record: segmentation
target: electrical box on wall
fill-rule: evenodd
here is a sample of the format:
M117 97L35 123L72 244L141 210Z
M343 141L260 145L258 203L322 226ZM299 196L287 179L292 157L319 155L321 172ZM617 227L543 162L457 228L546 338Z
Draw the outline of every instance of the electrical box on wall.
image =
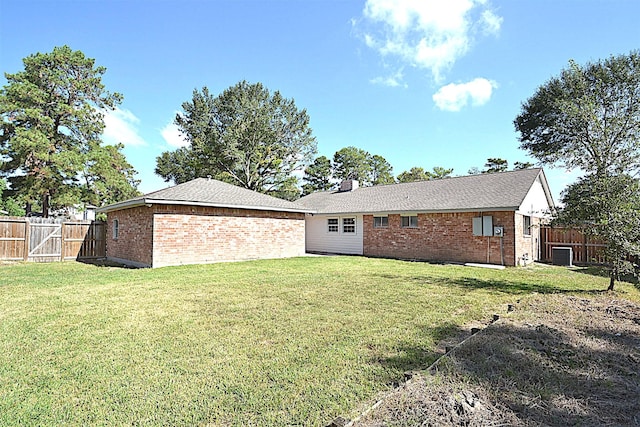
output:
M482 236L482 217L473 217L472 220L472 226L473 236Z
M483 221L483 236L485 236L489 237L494 235L493 221L493 217L491 216L484 216L482 217Z
M500 226L495 226L493 229L493 235L497 237L503 237L504 235L504 227Z
M493 236L494 234L493 220L492 216L482 216L480 217L474 217L472 220L473 236Z

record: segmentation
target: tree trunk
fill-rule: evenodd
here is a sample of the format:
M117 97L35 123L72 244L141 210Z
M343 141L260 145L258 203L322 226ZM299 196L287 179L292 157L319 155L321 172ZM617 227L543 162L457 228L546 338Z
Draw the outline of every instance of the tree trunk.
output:
M42 203L42 217L44 218L48 218L49 216L49 196L50 195L46 194L43 196Z
M610 281L609 285L607 289L607 291L613 291L614 289L615 278L615 274L616 273L612 272L610 274Z

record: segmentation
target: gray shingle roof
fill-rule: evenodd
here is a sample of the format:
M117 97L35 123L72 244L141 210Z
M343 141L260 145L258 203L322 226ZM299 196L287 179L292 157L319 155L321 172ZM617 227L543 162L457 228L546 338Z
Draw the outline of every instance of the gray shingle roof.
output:
M384 185L359 188L352 191L342 192L334 191L313 193L300 199L298 202L319 213L330 214L351 213L432 212L475 210L515 210L519 208L536 179L540 177L551 207L553 203L543 171L537 168L509 172L475 175L409 183Z
M217 180L204 178L198 178L182 184L146 194L142 196L98 209L98 212L107 212L147 204L172 204L206 206L293 212L308 212L312 210L300 204L284 200L226 183Z

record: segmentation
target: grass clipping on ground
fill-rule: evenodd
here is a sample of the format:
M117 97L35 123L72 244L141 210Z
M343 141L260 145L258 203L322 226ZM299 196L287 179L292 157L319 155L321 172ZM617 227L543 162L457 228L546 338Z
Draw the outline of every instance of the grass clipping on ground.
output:
M469 426L518 425L640 425L640 306L626 300L616 299L615 294L600 294L590 298L555 295L536 295L511 306L514 310L455 347L428 371L419 373L385 398L371 411L352 425L360 427L369 426L461 425Z

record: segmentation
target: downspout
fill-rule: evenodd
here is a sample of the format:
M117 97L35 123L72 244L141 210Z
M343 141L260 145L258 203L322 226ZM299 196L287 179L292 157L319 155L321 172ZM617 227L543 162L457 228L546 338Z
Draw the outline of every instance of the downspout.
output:
M487 249L487 264L490 264L490 237L487 236L487 244L488 242Z

